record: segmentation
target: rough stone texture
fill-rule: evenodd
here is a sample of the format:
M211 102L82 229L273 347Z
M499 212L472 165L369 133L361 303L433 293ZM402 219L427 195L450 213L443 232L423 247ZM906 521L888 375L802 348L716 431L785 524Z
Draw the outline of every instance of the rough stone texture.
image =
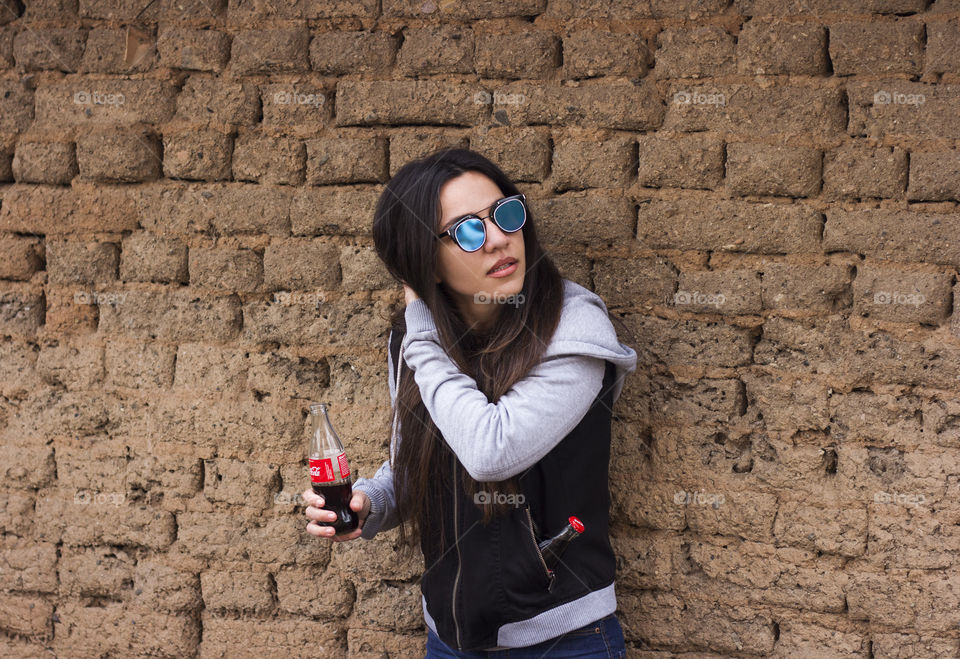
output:
M630 657L944 657L960 655L960 483L960 149L960 0L484 0L476 2L388 0L0 0L0 545L0 657L423 657L426 632L420 604L421 555L398 555L395 529L366 542L330 543L305 532L307 404L326 400L356 476L371 477L387 457L390 420L386 354L389 316L404 304L400 286L376 255L372 220L385 185L402 166L443 147L469 147L491 158L526 195L539 238L563 276L598 293L639 361L613 411L609 486L618 607ZM145 30L138 47L127 52L127 25Z

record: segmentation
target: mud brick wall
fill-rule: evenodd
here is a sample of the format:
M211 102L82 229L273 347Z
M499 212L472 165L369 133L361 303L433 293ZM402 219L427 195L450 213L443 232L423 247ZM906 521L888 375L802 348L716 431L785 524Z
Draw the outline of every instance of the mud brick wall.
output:
M960 284L960 3L956 0L485 0L477 3L427 0L0 0L0 656L422 657L425 637L417 582L423 563L395 559L396 533L335 545L307 534L299 494L309 484L304 459L308 402L327 400L356 472L369 477L386 457L390 423L386 355L387 316L404 299L371 250L371 213L385 182L404 162L444 146L474 147L499 163L529 197L547 247L564 275L597 292L627 327L620 337L639 352L639 364L616 408L611 473L619 610L632 657L711 656L947 657L960 653Z

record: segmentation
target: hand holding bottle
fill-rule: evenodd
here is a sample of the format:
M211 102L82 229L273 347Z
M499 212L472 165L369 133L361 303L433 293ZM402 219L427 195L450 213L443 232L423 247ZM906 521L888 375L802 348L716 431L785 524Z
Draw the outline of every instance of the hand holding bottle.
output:
M370 500L366 493L355 489L349 505L351 509L357 513L359 522L358 527L347 534L335 535L333 526L320 526L314 523L315 521L332 522L337 519L337 513L320 507L324 504L323 497L314 493L311 489L306 489L301 496L308 504L304 514L311 521L306 525L307 532L318 537L326 537L338 542L352 540L360 536L365 521L370 511Z

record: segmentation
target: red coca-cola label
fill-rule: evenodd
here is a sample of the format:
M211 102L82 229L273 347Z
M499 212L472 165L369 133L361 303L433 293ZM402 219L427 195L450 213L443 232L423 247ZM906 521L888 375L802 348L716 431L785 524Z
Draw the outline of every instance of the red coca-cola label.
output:
M348 477L350 474L345 452L341 452L336 458L336 460L340 474L339 479L336 475L333 465L334 458L324 458L320 459L312 458L308 460L309 464L310 474L312 483L328 483Z

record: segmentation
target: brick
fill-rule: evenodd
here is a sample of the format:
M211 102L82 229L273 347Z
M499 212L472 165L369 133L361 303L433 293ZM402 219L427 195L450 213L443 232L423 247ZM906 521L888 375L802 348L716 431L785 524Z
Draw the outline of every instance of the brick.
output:
M905 447L928 443L927 431L936 436L944 428L936 429L937 422L919 418L926 412L932 413L932 409L916 396L904 396L864 389L843 393L833 390L829 398L829 411L831 434L841 441Z
M655 54L656 64L653 71L657 78L696 78L717 76L734 73L736 64L735 52L736 48L733 36L718 26L707 26L688 30L666 29L657 34L657 50Z
M204 180L208 181L225 180L231 178L231 158L233 146L233 137L215 131L207 130L194 130L176 135L163 134L163 172L166 177L191 180Z
M340 248L339 260L341 267L343 288L347 290L374 290L389 289L395 285L395 281L381 261L372 246L357 246L349 245Z
M552 178L554 190L581 189L592 187L612 187L628 185L635 176L636 148L632 138L612 135L601 139L587 141L571 138L560 138L555 141L553 157Z
M738 36L737 45L737 73L749 75L808 75L819 76L827 73L827 41L825 28L818 25L785 23L781 21L758 18L754 18L744 24Z
M653 60L645 41L641 35L628 32L613 32L578 30L563 37L563 57L564 77L569 78L584 78L602 75L616 75L639 77L646 75Z
M306 160L306 150L302 141L290 138L243 134L237 138L234 148L232 164L234 181L254 181L267 184L296 185L303 183Z
M263 270L262 259L257 252L247 249L205 248L190 248L189 253L189 281L192 286L214 288L235 292L257 291L261 288L263 281Z
M290 232L295 236L327 234L370 235L372 230L372 219L381 188L373 186L331 186L315 188L301 188L296 191L289 209ZM325 213L316 213L317 208L323 208Z
M6 593L4 597L0 602L0 627L9 633L50 639L52 633L54 613L53 604L45 599L34 595L25 595Z
M28 128L34 118L34 104L35 92L21 84L11 80L1 80L0 85L0 131L15 133L22 133Z
M309 32L304 27L291 29L264 29L238 32L233 38L230 56L230 74L235 77L255 74L270 74L304 72L311 70L308 60Z
M120 20L127 20L131 21L137 17L139 10L137 3L133 0L81 0L79 10L80 17ZM156 3L139 16L141 20L157 20L160 12L160 6Z
M594 261L593 276L596 287L594 291L605 300L608 306L642 304L648 308L653 305L663 304L672 298L676 281L676 272L669 262L662 257L641 257L625 258L605 257Z
M390 176L395 175L400 168L410 161L426 156L437 150L448 148L468 148L470 141L470 137L463 135L452 135L449 130L413 128L399 131L390 137ZM480 101L487 100L481 97Z
M739 536L744 539L768 543L773 541L772 531L778 511L778 504L767 495L759 492L730 492L724 493L711 492L703 494L708 498L723 495L723 502L716 506L693 502L686 505L686 517L691 530L700 535L718 534Z
M6 69L13 68L14 64L13 53L13 42L15 34L14 30L10 28L4 28L0 27L0 69ZM0 26L4 22L0 19ZM0 6L4 6L1 1Z
M171 613L192 612L199 608L202 602L199 576L188 568L180 559L175 566L167 565L159 560L144 558L138 561L135 569L134 582L137 605L145 607L151 610Z
M722 13L727 4L721 0L654 0L642 3L622 3L611 0L604 0L600 2L592 2L588 0L561 0L547 4L546 14L553 17L625 20L635 19L679 17L701 18L714 14Z
M56 284L71 284L75 283L96 285L116 282L119 251L115 243L88 243L55 239L50 239L45 242L48 262L47 266L50 282Z
M314 543L304 541L303 526L298 519L257 515L249 516L219 512L185 512L178 514L178 541L181 545L183 553L191 557L213 559L220 561L242 561L251 567L256 563L294 563L299 559L311 563L323 559Z
M900 198L907 184L907 154L903 149L894 147L873 147L858 143L852 143L824 153L823 190L825 196L832 198L844 197L861 198Z
M135 389L166 389L172 385L174 374L174 364L177 352L176 347L156 344L127 343L114 339L105 344L105 358L107 381L111 386L123 387Z
M341 629L326 619L316 620L294 618L286 620L278 619L265 620L252 627L247 620L216 617L205 611L201 615L203 630L203 640L200 647L200 656L268 656L273 653L291 657L299 657L313 653L322 656L346 655L346 638Z
M746 403L743 384L737 380L710 380L704 379L694 385L681 388L682 396L678 396L676 391L660 390L651 397L650 404L651 413L649 417L659 425L700 425L726 423L737 421Z
M640 205L637 240L650 249L723 250L742 252L775 253L820 252L820 214L812 209L796 205L754 203L734 200L720 200L706 204L698 199L681 199L672 201L655 201Z
M716 189L722 182L724 170L724 146L722 140L717 136L704 133L697 133L689 135L680 134L666 138L658 134L638 135L638 180L641 185L654 188L669 187L704 189Z
M285 236L290 234L290 209L292 190L276 187L247 185L211 186L187 184L172 188L161 186L147 190L143 196L140 212L140 222L143 228L159 235L190 240L196 232L224 235L249 234L265 234L275 236Z
M95 342L79 341L62 341L55 345L46 345L42 347L36 363L36 371L44 381L55 386L62 386L68 389L86 389L95 388L104 378L104 347Z
M174 656L195 655L200 644L201 627L193 615L176 616L157 612L147 608L133 608L126 602L110 602L93 606L86 606L74 601L67 600L58 604L52 649L57 655L72 654L91 656L130 653L145 655Z
M951 302L952 275L944 273L915 272L866 264L859 267L857 276L853 283L854 303L854 312L862 316L898 322L938 325L948 318Z
M238 350L215 348L198 344L183 344L178 347L176 358L176 374L174 384L176 388L196 391L239 392L245 388L247 366L245 354ZM215 472L216 464L211 464L206 467ZM204 473L208 478L210 473Z
M324 619L344 618L350 614L353 608L353 590L347 581L338 572L335 568L329 568L319 576L312 570L294 567L280 570L275 576L277 588L278 603L281 611Z
M290 344L300 341L309 341L308 337L324 337L325 343L336 347L377 345L386 337L387 325L379 314L386 314L387 303L378 301L373 304L346 298L324 302L317 296L297 296L290 294L295 303L285 302L283 297L279 303L250 302L244 305L244 319L243 340L257 342L266 341Z
M44 268L44 256L45 252L43 244L39 238L31 237L7 236L0 236L0 252L6 256L0 262L0 279L19 280L24 281L30 279L34 273Z
M18 183L43 183L57 185L68 185L78 173L78 167L74 144L70 142L63 143L21 142L17 146L11 165L13 175Z
M156 179L160 176L162 161L159 138L154 131L145 128L121 129L99 130L80 136L77 142L77 158L80 174L85 179L98 182L117 183L130 183Z
M384 16L395 17L414 17L423 18L428 16L458 19L472 19L505 18L515 16L535 16L544 12L546 0L519 0L515 1L499 0L463 5L457 3L424 5L416 0L387 0L383 4L382 10Z
M823 264L811 265L788 263L769 263L764 266L761 287L763 308L781 310L802 310L817 313L832 313L848 308L851 303L851 290L850 283L853 275L851 266Z
M653 82L644 78L638 83L606 83L576 87L569 87L558 84L548 83L532 86L525 81L515 81L498 89L502 103L494 95L493 117L502 124L513 126L527 124L573 125L630 130L647 130L660 127L664 110Z
M940 21L934 22L929 20L926 24L926 50L924 58L924 75L929 76L947 72L954 73L960 72L960 23L955 21L945 22Z
M304 18L332 18L344 16L357 17L373 17L377 16L378 3L374 0L305 0L304 7Z
M34 489L47 485L54 480L55 468L52 451L47 447L24 446L7 441L0 449L0 454L3 458L3 476L6 482L13 486Z
M40 593L57 593L58 588L57 564L58 560L56 544L37 542L24 538L10 535L0 545L0 583L5 591L32 591Z
M0 394L10 398L23 398L28 388L32 389L37 387L41 384L36 373L35 366L39 349L36 345L8 340L0 343Z
M226 341L235 337L241 326L241 313L239 300L235 295L217 296L182 288L169 292L134 290L125 290L121 302L117 304L100 305L100 331L106 334L116 333L139 339L158 339L168 341Z
M893 261L910 262L914 261L950 265L960 265L960 246L955 239L960 231L960 218L948 213L934 213L884 208L847 211L838 208L827 210L823 236L823 250L828 251L847 251Z
M114 505L106 500L102 502L95 497L85 498L81 495L78 501L74 503L74 493L68 493L69 497L58 501L53 497L39 498L37 502L37 517L50 520L50 527L42 532L43 539L60 540L67 546L82 546L112 544L132 545L158 550L169 546L175 539L176 527L172 513L144 505ZM65 507L70 514L63 515Z
M305 141L306 155L306 183L312 185L325 185L343 183L382 182L387 181L388 141L384 138L374 137L360 138L334 137L310 139Z
M267 465L246 460L211 459L205 461L203 495L210 500L265 509L271 506L274 492L280 487L278 471L275 465Z
M926 652L932 656L948 656L960 653L960 639L940 638L930 635L924 635L901 633L873 633L872 638L872 649L875 656L896 656L900 654L908 656L923 656Z
M566 243L573 242L590 243L604 241L629 240L632 236L635 213L632 204L625 198L612 196L599 192L572 192L561 196L543 199L527 199L532 213L538 219L538 233L545 242L553 243L557 242ZM592 223L584 223L583 217L590 217L596 220Z
M336 289L340 283L339 251L336 246L330 243L311 240L296 239L279 243L273 243L265 247L263 261L265 287L274 288L308 289L317 288L328 290Z
M304 0L294 0L290 2L278 4L267 0L255 0L249 3L242 0L230 0L228 4L227 23L229 27L244 27L253 28L259 25L279 23L296 19L304 18Z
M160 32L157 43L161 66L172 68L199 71L220 72L224 70L229 60L231 47L231 37L228 33L211 30L194 30L176 27L171 27Z
M816 16L832 13L858 13L897 14L916 13L924 11L926 7L924 0L789 0L785 2L781 0L735 0L735 7L738 13L754 16L776 15L781 16L797 15Z
M415 123L473 125L480 123L487 114L484 104L472 102L475 90L466 85L446 83L434 80L380 80L376 81L340 80L337 85L335 105L337 109L336 125L362 125Z
M399 37L386 32L352 31L336 31L315 34L310 43L309 57L312 69L317 72L330 75L344 75L352 73L385 73L394 66L399 48Z
M956 552L960 546L960 536L949 522L956 519L956 510L931 512L918 493L909 494L903 493L878 492L870 506L869 543L871 560L888 567L927 570L951 569L955 564Z
M497 31L497 32L478 35L476 39L475 67L478 74L484 77L501 79L538 78L548 77L561 64L561 54L560 41L552 34L542 31L526 31L514 32Z
M732 367L751 363L750 332L746 329L692 319L681 319L669 320L632 314L624 318L625 323L652 353L667 364L698 366Z
M259 93L256 86L251 84L211 78L196 74L188 77L176 99L176 118L192 122L217 123L236 125L251 125L259 121L260 109Z
M762 417L765 428L771 431L780 431L793 432L807 430L822 430L830 426L832 419L828 405L830 401L827 385L787 374L769 373L758 370L742 374L741 379L745 387L745 402L753 412ZM760 442L751 442L756 446Z
M774 527L774 533L779 542L786 543L809 550L852 557L863 556L866 551L868 518L866 506L811 506L792 501L786 501L780 505Z
M784 620L779 624L780 636L777 642L777 652L783 652L785 656L808 656L819 653L829 653L835 656L869 657L872 652L874 635L854 630L838 630L827 624L817 625L798 620Z
M471 135L469 148L478 152L497 164L513 182L541 182L549 175L551 162L551 144L549 130L538 127L521 127L517 128L493 127L477 135Z
M17 66L27 71L50 70L66 72L77 72L86 39L86 32L82 30L33 28L16 33L13 44L13 53Z
M132 590L133 576L136 559L125 551L106 547L94 547L71 550L65 550L58 567L61 580L61 595L75 597L83 595L105 597L116 600L121 599Z
M171 283L186 283L188 279L187 256L187 246L177 239L155 235L147 231L138 231L123 238L120 266L120 279L126 282L133 281Z
M726 174L727 189L734 195L775 195L793 197L810 197L818 195L821 178L821 154L819 150L803 147L742 143L731 143L727 145Z
M284 133L294 127L303 127L312 136L318 127L328 125L332 120L332 94L319 87L294 84L263 85L263 124L281 126Z
M910 158L909 187L907 191L907 199L929 201L947 201L960 198L960 151L947 151L943 152L912 152Z
M885 567L875 572L862 569L857 580L850 584L847 595L850 617L855 620L867 620L895 628L913 629L921 633L944 633L956 627L958 615L956 606L960 606L960 597L950 571L934 570L910 570ZM922 654L931 654L927 648L922 648Z
M246 386L253 391L267 392L279 398L289 398L293 397L312 398L322 395L330 383L328 362L323 359L316 360L277 352L260 353L250 355Z
M25 13L25 9L23 5L15 0L0 0L0 6L4 11L0 11L0 26L14 21ZM27 10L32 10L33 6L32 5Z
M848 132L852 137L863 136L886 140L899 136L914 136L925 139L951 139L960 138L960 122L955 122L953 113L960 99L960 85L939 84L933 85L896 80L849 82L846 87L849 100L849 118Z
M839 23L830 25L829 49L835 75L841 76L864 74L872 75L897 74L919 75L923 48L923 22L908 18L903 20L862 23Z
M229 571L211 571L201 573L201 586L205 609L213 611L236 611L257 614L267 614L274 608L270 575L266 573Z
M101 80L74 80L40 85L36 90L36 120L38 124L58 127L91 124L130 124L141 122L148 124L162 124L172 117L178 90L169 83L153 80L135 80L105 79Z
M417 606L421 598L420 589L412 584L390 584L385 581L374 585L368 585L357 588L357 599L354 610L357 620L362 628L385 629L396 631L412 631L420 629L423 623L422 607L418 612Z
M701 313L714 313L735 315L759 313L761 308L760 281L758 274L749 270L722 270L710 271L680 272L678 287L672 301L678 311Z
M474 38L472 30L455 25L433 25L422 28L415 28L405 31L402 45L397 55L396 67L403 75L410 76L427 75L441 73L472 73L474 69L473 64Z
M33 533L34 517L34 497L32 493L28 496L11 491L0 493L0 528L4 529L5 533L18 535L20 537L25 537ZM51 477L53 472L53 462L51 453L50 458L50 465Z
M86 72L121 74L148 71L156 65L157 61L156 49L152 39L143 52L138 54L132 62L128 63L126 59L126 29L103 28L97 27L90 30L86 40L86 45L81 63L81 71Z
M793 372L838 376L842 374L851 382L880 382L896 384L913 384L941 388L954 386L960 373L960 349L947 345L931 346L899 339L889 334L849 329L847 321L836 318L812 319L801 322L777 317L771 317L765 322L763 336L754 349L754 362Z
M815 90L807 87L785 86L762 88L739 84L727 85L691 85L678 82L670 83L667 106L662 129L689 132L712 131L754 139L760 135L803 135L812 139L830 139L842 134L846 127L846 112L841 91L834 89ZM805 111L799 114L791 110L802 106Z

